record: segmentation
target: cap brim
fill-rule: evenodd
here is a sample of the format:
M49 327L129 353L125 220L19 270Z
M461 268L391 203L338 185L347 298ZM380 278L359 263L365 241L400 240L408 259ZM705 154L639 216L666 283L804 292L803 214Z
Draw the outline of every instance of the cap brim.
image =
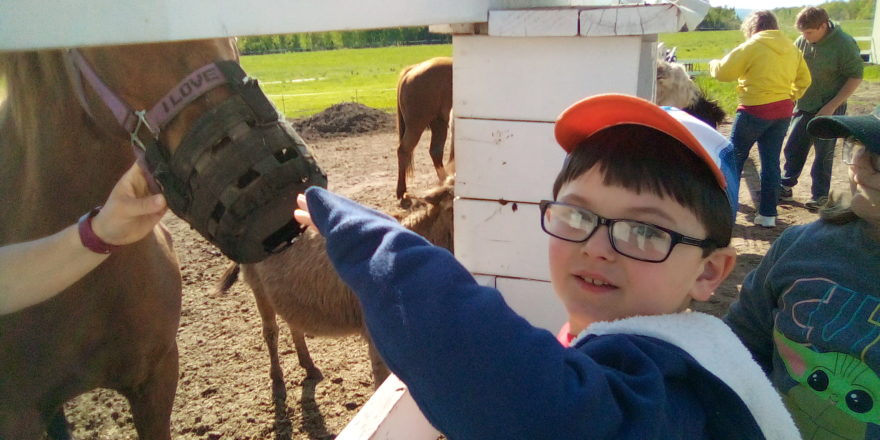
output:
M812 136L823 139L828 139L843 138L852 136L862 142L869 151L880 154L880 116L876 112L870 115L850 116L819 116L811 120L807 126L807 132Z
M722 188L727 188L727 183L723 173L701 143L697 139L683 124L673 117L665 110L646 100L632 96L617 94L602 94L583 99L564 110L557 119L555 127L555 137L564 150L569 153L586 139L602 129L623 124L634 124L646 126L667 134L680 142L700 157L710 168Z

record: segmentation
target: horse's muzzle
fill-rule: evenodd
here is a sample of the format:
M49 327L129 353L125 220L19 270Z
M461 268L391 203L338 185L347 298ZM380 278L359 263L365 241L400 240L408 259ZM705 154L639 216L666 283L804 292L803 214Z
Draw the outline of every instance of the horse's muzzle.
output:
M173 154L153 140L146 142L146 159L152 173L161 186L172 211L219 248L227 256L238 263L256 263L288 246L303 231L293 218L297 194L314 185L326 187L327 179L302 140L281 116L253 80L245 78L233 88L234 94L220 105L209 110L198 119ZM236 63L218 63L222 70L232 69L238 72L223 72L230 76L243 75Z

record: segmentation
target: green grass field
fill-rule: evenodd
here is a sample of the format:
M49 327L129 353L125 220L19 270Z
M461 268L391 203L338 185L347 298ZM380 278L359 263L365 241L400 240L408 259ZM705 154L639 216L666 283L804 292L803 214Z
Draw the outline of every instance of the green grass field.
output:
M299 117L311 115L339 102L358 102L368 106L393 112L396 107L396 87L399 73L403 67L437 56L452 56L452 45L426 45L363 49L347 49L327 51L247 56L242 57L242 65L249 74L259 79L263 89L273 100L281 111L289 117Z

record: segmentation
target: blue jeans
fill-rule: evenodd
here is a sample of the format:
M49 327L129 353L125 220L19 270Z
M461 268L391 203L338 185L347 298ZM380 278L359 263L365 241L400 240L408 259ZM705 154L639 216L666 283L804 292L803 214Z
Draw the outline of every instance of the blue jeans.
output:
M736 157L737 175L741 177L744 164L754 143L757 142L760 160L761 173L761 184L758 213L763 216L777 216L777 203L780 180L780 155L790 118L766 120L740 110L736 114L731 133L731 139Z
M784 148L785 165L781 181L782 185L792 187L796 185L805 164L811 145L815 147L815 156L811 171L812 184L811 193L813 200L829 195L836 139L821 139L810 136L806 130L807 124L815 117L815 113L800 111L792 119L789 137ZM846 111L846 103L835 111L834 115L843 115Z

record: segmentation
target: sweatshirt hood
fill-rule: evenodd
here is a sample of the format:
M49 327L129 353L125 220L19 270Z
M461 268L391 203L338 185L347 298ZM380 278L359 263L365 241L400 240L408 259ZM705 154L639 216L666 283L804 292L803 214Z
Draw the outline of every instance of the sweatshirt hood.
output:
M769 48L779 55L796 49L792 41L788 38L779 30L766 30L753 35L751 39L754 44L761 44Z

